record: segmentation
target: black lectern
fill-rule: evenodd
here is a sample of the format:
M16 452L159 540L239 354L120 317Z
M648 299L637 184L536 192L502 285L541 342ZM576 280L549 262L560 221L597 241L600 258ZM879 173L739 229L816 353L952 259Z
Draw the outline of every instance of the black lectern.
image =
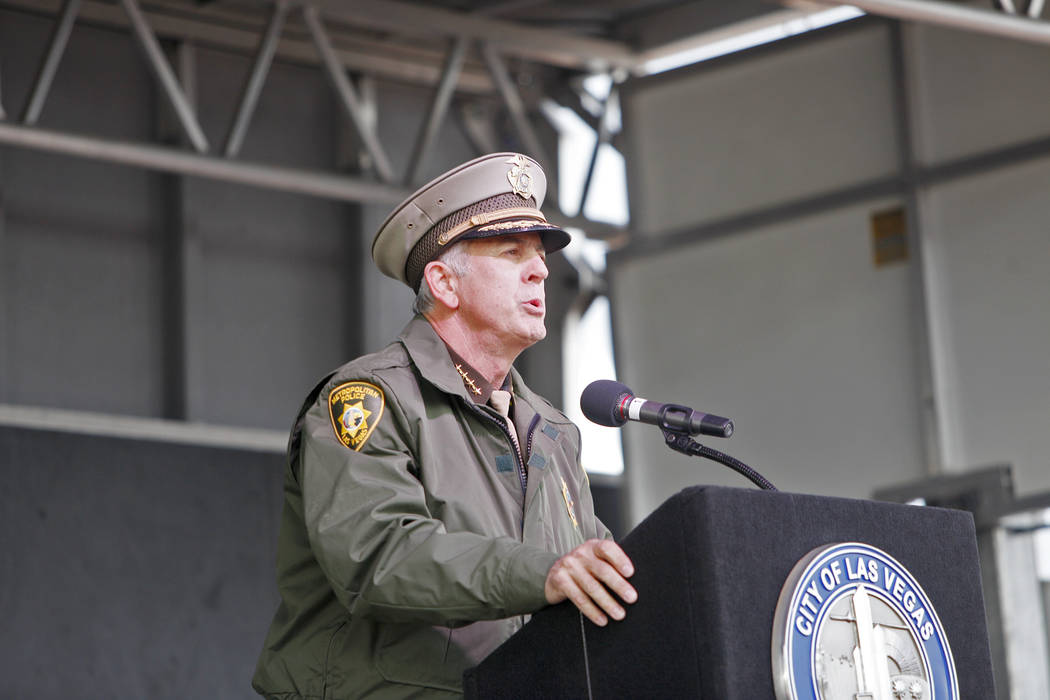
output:
M623 621L600 628L583 619L569 603L542 610L518 633L464 676L466 698L701 698L705 700L760 700L774 697L771 644L775 612L782 587L796 563L814 548L836 542L861 542L889 553L917 579L940 619L957 667L959 698L995 698L973 520L967 512L880 502L717 487L691 487L672 497L622 540L621 545L637 566L632 581L640 596Z

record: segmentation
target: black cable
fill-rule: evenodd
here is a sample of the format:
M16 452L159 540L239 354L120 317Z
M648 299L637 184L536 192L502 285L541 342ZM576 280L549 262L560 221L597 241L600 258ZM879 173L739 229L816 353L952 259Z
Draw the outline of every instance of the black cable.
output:
M664 429L663 431L667 445L672 449L688 455L703 457L716 461L730 468L744 476L764 490L777 491L776 487L755 470L742 462L726 454L698 443L686 434Z

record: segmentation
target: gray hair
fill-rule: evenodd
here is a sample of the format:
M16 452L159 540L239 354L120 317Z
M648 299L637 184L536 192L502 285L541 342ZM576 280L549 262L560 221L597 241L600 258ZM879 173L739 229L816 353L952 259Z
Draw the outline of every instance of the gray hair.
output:
M469 258L467 254L466 245L470 241L459 241L436 257L434 261L439 261L449 266L458 277L463 277L470 272ZM426 314L433 310L436 302L425 277L421 278L419 290L413 303L413 311L419 314Z

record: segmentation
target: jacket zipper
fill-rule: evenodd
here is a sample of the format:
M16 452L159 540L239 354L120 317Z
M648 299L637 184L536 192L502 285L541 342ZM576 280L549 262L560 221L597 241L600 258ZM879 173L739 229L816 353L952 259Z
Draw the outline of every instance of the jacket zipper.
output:
M523 499L523 512L524 510L524 500L527 488L526 476L524 460L519 447L515 447L515 442L505 422L497 419L470 401L470 406L475 412L496 424L506 436L511 445L518 467L519 485L520 483ZM530 429L529 444L531 447L531 431ZM522 530L524 526L524 522L522 518Z
M540 418L538 413L533 416L528 429L527 432L526 454L531 454L532 441L535 430L539 422Z

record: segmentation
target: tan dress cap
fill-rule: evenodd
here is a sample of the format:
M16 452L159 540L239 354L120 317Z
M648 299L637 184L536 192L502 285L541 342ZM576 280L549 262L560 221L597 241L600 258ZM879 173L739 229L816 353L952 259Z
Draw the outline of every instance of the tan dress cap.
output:
M425 185L397 207L379 229L372 246L372 257L383 273L418 290L424 266L457 241L485 237L534 232L539 233L547 251L552 252L564 247L570 240L569 234L560 228L548 223L540 210L546 191L546 178L541 166L534 160L521 154L507 152L485 155L458 166Z

